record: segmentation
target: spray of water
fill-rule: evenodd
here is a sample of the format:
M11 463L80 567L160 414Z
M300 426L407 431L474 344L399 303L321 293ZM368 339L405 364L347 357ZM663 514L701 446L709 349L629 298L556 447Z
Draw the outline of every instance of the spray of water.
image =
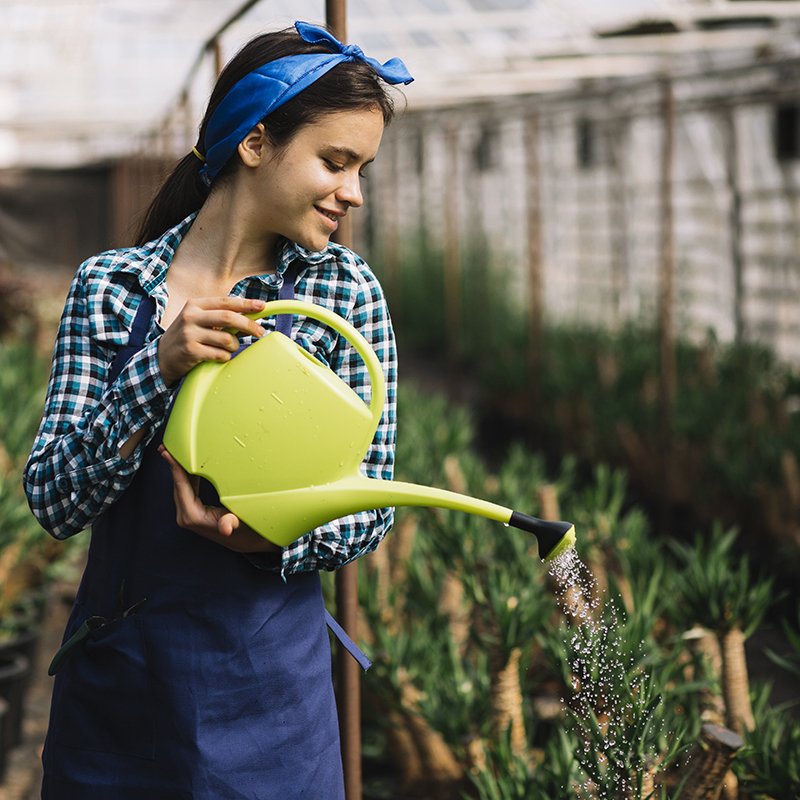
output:
M655 759L643 741L633 741L632 737L641 735L641 714L652 714L654 709L646 675L635 667L641 660L643 642L636 647L623 637L616 605L605 598L592 573L573 548L551 562L549 572L555 583L557 600L569 623L568 638L569 669L572 676L572 695L561 700L573 721L579 744L575 756L587 779L579 790L584 797L602 800L648 797L652 789L650 768Z

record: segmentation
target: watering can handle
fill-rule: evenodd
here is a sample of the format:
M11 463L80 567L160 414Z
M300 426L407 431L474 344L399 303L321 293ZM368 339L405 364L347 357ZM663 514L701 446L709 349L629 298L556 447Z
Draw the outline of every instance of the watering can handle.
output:
M326 324L346 339L354 348L366 365L371 383L371 400L369 406L373 420L373 428L377 429L383 410L386 391L384 375L380 361L367 341L352 325L339 315L321 306L297 300L279 300L266 303L261 311L245 315L252 319L259 319L288 313L310 317Z

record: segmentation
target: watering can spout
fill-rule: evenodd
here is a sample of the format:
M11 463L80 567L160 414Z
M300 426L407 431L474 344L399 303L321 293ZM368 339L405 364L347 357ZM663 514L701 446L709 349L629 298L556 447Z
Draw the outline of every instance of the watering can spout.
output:
M236 497L221 498L224 505L233 510L249 525L277 544L285 545L304 533L331 520L366 510L391 506L415 506L447 508L484 517L532 533L537 538L540 557L544 560L552 560L575 545L575 527L569 522L554 522L538 519L491 502L442 489L404 482L372 479L358 473L328 484Z
M537 537L540 557L544 560L552 561L574 547L576 539L576 532L573 524L565 521L546 521L514 511L509 521L509 525L532 533Z
M376 502L381 505L420 506L447 508L491 519L533 534L538 541L539 553L542 560L551 560L573 547L575 542L575 529L571 523L559 521L545 521L488 501L438 488L396 481L385 481L363 478L359 487L363 497L372 507Z

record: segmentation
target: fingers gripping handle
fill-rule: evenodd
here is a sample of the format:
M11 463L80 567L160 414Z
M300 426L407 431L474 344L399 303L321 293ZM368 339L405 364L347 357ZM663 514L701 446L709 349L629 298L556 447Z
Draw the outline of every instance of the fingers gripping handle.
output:
M367 341L352 325L339 315L321 306L297 300L279 300L266 303L261 311L245 315L252 319L257 319L289 313L313 318L327 325L345 338L354 348L366 365L371 383L371 400L369 406L375 428L377 429L383 410L386 392L385 381L381 364L377 356Z

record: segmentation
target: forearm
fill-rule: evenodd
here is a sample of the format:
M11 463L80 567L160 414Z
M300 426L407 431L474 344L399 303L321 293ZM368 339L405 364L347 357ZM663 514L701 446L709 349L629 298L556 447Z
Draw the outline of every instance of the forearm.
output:
M137 447L143 440L147 432L146 429L142 428L131 435L132 436L120 446L119 451L120 454L123 459L128 459L135 452Z
M52 375L42 423L24 473L24 485L32 511L44 528L57 538L65 538L84 529L124 492L139 467L144 449L165 417L174 391L165 385L158 370L157 342L152 342L132 358L111 386L104 386L105 370L96 366L84 380L78 380L56 366Z

